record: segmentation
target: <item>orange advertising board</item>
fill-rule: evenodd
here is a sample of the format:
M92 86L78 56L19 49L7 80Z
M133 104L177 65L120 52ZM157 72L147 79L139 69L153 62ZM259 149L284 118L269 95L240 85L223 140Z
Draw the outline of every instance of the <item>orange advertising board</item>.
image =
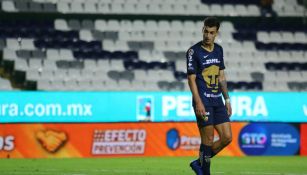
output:
M197 125L193 122L183 122L149 123L100 123L92 124L88 123L76 124L1 124L0 133L0 158L51 158L74 157L92 157L143 156L197 156L200 140ZM238 145L238 136L241 129L247 123L232 123L233 137L233 142L218 155L237 156L245 155L241 151Z

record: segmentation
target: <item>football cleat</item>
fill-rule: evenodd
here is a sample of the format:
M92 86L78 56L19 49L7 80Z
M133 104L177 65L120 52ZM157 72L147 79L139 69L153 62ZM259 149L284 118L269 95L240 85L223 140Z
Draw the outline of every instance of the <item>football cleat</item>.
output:
M203 173L202 168L198 159L193 161L190 163L190 166L192 169L196 174L197 175L203 175Z

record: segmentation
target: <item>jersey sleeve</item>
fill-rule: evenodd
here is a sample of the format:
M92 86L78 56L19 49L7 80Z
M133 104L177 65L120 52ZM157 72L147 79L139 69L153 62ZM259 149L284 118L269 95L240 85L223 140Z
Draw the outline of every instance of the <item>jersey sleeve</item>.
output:
M221 58L220 65L220 70L224 70L225 69L224 58L223 49L224 48L220 47L220 60Z
M196 57L194 52L195 52L192 48L188 50L186 54L187 69L187 73L188 75L192 74L196 74L197 70Z

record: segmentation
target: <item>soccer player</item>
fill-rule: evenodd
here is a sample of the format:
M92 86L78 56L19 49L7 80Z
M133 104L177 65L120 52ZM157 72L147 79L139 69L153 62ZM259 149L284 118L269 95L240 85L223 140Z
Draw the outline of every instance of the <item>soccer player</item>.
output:
M232 112L224 70L225 69L223 57L223 51L222 47L214 42L219 30L220 23L216 17L209 17L204 20L204 25L202 30L203 36L203 40L193 45L186 53L187 61L188 84L192 93L193 101L193 106L201 138L201 143L199 151L199 159L193 161L189 164L196 174L201 175L210 175L210 159L230 143L232 139L232 134L229 116L231 116ZM214 134L214 129L216 129L219 136L219 140L213 142ZM222 96L223 96L225 103L223 101Z

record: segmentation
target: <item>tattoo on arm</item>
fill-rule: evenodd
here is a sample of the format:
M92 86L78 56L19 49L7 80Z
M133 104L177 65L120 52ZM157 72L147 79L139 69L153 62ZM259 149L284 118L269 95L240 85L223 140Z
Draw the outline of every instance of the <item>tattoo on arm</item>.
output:
M223 81L220 81L221 88L224 99L229 99L228 89L227 88L227 84L226 80L221 80Z

